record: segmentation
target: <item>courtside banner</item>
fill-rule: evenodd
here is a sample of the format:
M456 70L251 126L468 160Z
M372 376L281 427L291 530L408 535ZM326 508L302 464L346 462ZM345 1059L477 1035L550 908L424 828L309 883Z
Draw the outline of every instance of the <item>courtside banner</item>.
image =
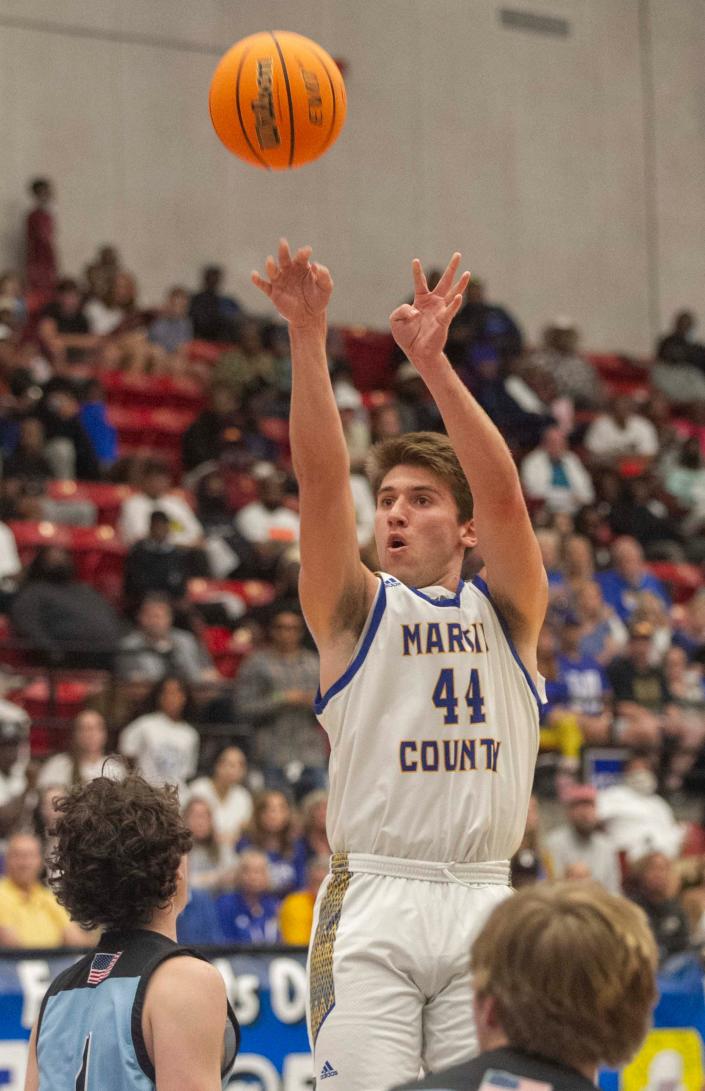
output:
M312 1061L307 1038L305 1014L305 951L291 949L241 954L230 948L203 950L220 971L226 983L230 999L242 1027L241 1049L228 1088L234 1091L309 1091L313 1086ZM47 986L56 975L77 958L78 954L22 951L5 958L0 953L0 1091L22 1091L26 1064L27 1040Z
M232 1091L310 1091L314 1083L305 1022L305 953L299 949L261 950L238 953L229 947L206 951L221 973L242 1027L241 1051L228 1087ZM701 1091L705 1085L705 981L701 970L690 960L660 979L660 1000L654 1015L654 1026L637 1056L623 1072L602 1072L599 1081L603 1091L663 1091L665 1086L676 1091ZM78 957L75 953L41 952L15 952L4 957L0 953L0 1091L22 1091L26 1062L27 1040L45 991L53 977Z

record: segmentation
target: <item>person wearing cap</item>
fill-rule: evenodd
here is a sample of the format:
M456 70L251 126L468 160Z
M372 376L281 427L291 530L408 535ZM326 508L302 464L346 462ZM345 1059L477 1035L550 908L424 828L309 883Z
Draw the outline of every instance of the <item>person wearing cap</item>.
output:
M590 881L529 885L494 910L472 946L471 961L475 992L473 1004L481 1053L469 1062L434 1073L421 1081L395 1090L430 1089L453 1091L521 1087L526 1078L547 1091L595 1091L598 1066L620 1067L636 1053L648 1030L656 995L657 948L643 912L636 905Z
M617 894L621 891L619 860L614 847L607 836L599 830L596 806L597 791L593 786L585 784L571 784L565 790L561 796L566 822L552 830L546 835L546 844L556 879L570 877L576 865L583 865L589 875L612 893Z

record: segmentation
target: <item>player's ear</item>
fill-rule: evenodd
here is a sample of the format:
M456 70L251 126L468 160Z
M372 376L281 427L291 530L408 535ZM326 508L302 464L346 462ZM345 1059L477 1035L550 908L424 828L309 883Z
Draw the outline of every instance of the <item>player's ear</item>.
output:
M474 548L477 544L477 537L475 529L474 519L470 519L460 524L460 535L461 541L465 549L469 549Z

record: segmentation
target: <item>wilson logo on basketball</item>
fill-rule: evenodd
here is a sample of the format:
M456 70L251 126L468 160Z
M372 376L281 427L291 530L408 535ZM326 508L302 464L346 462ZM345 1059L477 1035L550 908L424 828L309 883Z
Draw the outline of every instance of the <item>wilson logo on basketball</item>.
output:
M257 82L258 96L251 104L255 120L256 135L261 149L268 149L276 147L281 143L281 139L275 118L273 96L273 58L264 58L257 61Z
M309 120L312 124L320 126L323 124L323 104L320 89L320 84L318 78L315 73L300 66L300 73L307 93L308 113Z

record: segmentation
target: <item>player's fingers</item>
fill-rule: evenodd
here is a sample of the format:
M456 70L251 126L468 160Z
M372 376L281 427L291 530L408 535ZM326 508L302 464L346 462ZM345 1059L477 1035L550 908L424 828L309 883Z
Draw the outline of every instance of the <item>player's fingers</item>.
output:
M446 296L445 299L447 303L452 301L457 294L463 295L468 285L471 276L470 272L465 271L456 283L450 290Z
M446 307L444 313L444 320L446 325L450 324L450 323L457 313L461 306L463 298L461 294L457 294L453 299Z
M428 292L428 285L426 279L420 260L416 257L412 262L412 273L414 284L415 294L423 294Z
M318 283L323 289L333 288L333 281L329 270L326 266L316 263L312 263L311 267L312 267Z
M309 245L301 248L297 251L293 260L295 264L304 265L308 264L310 258L312 253L312 247Z
M279 274L279 267L273 256L269 255L265 263L265 269L271 281L275 280Z
M454 279L458 267L460 262L461 256L460 252L455 252L452 256L434 291L437 295L445 296L449 291Z
M256 286L268 296L271 296L272 291L272 287L270 283L260 275L256 270L251 273L251 279L254 285Z
M291 264L291 254L288 242L285 238L281 237L279 242L278 253L280 267L283 268Z
M407 321L412 318L417 312L415 308L409 304L405 303L396 308L391 314L389 320L390 322L403 321Z

